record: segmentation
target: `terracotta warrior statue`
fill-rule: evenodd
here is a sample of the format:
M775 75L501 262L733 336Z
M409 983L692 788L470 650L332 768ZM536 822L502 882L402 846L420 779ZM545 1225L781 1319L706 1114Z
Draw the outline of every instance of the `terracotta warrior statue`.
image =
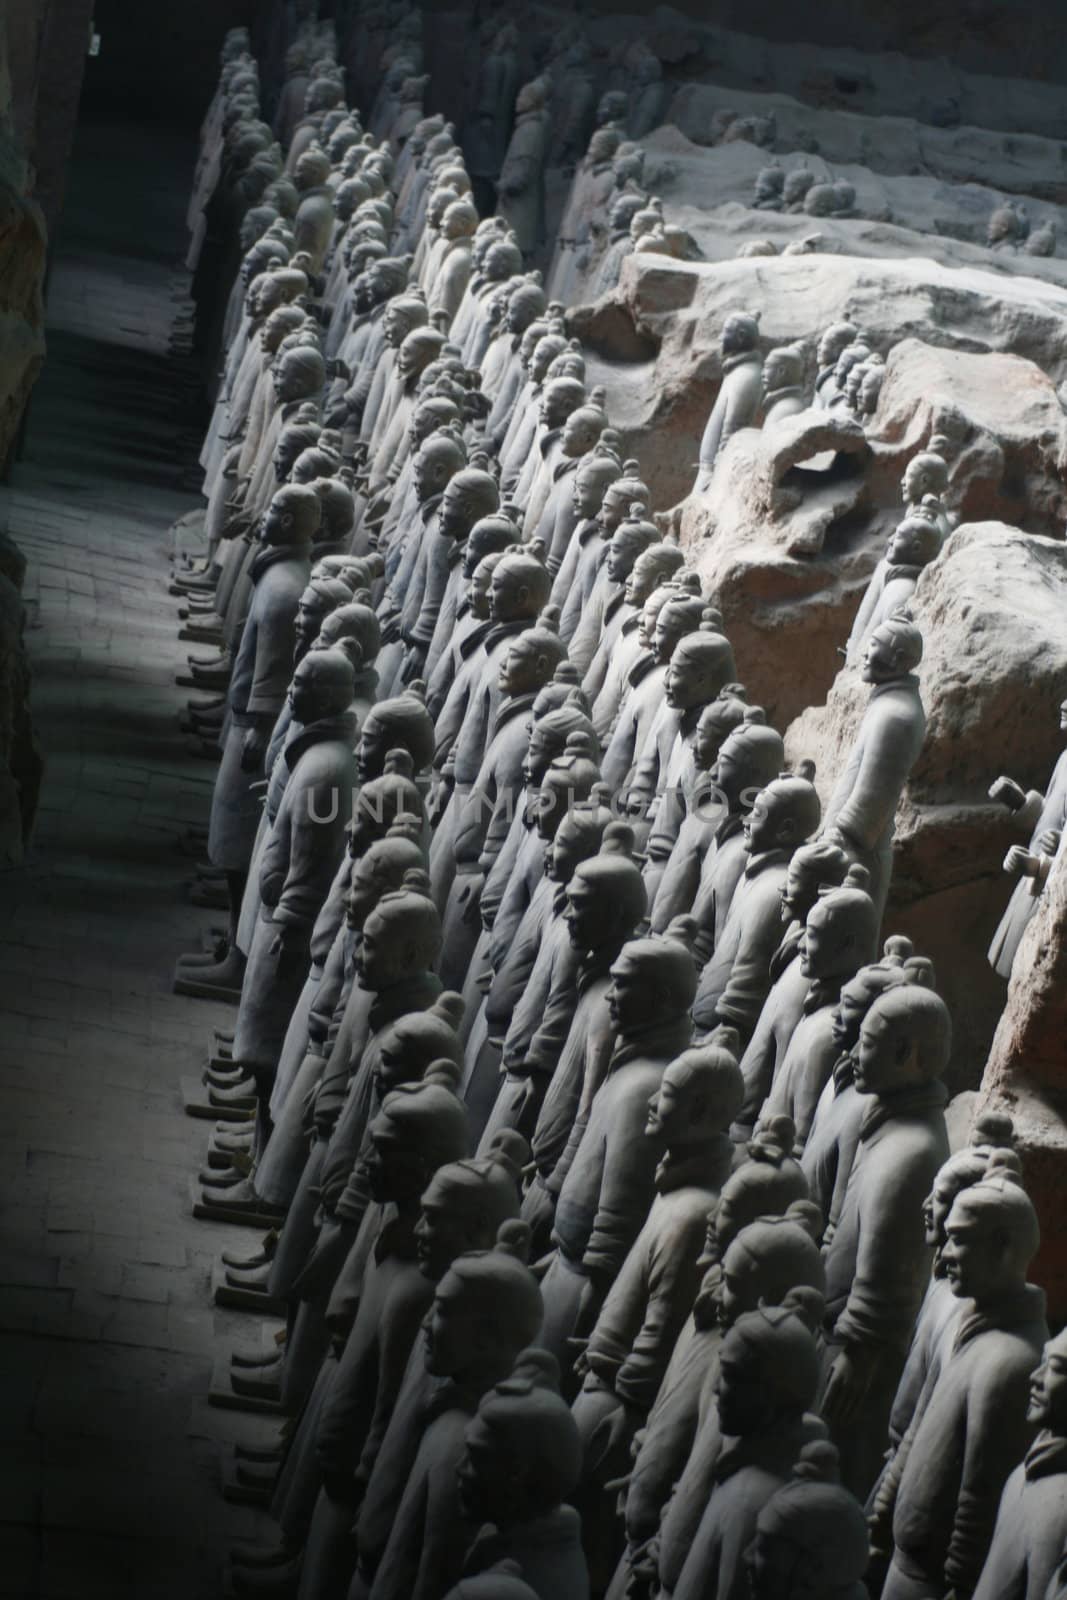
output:
M789 1115L795 1122L798 1152L807 1141L819 1101L838 1054L835 1027L841 987L862 967L873 961L877 950L878 920L863 868L851 866L840 888L822 889L806 918L799 954L800 969L809 984L802 1008L775 1075L763 1108L771 1113Z
M936 503L931 498L931 505L917 505L897 526L888 543L886 555L873 574L850 634L845 658L851 662L859 661L869 635L893 613L908 605L921 572L940 554L943 538L936 512Z
M240 990L244 966L235 942L237 921L259 820L260 804L253 785L262 778L267 744L288 690L294 652L296 612L310 574L310 546L321 520L321 502L311 489L288 484L275 493L260 529L258 552L252 566L253 599L241 636L227 697L227 728L222 760L213 795L207 854L213 865L225 871L231 910L231 948L222 966L197 972L198 993L205 987L212 992Z
M776 422L805 410L808 404L804 391L804 352L799 346L790 345L777 347L769 353L763 366L762 379L763 427L772 427Z
M862 1581L869 1563L869 1542L863 1510L856 1498L840 1485L834 1448L825 1443L803 1449L789 1481L771 1497L757 1518L754 1538L745 1557L750 1600L866 1600L867 1590Z
M1035 790L1026 792L1008 776L1000 776L990 788L990 798L1005 805L1024 827L1032 829L1029 846L1012 846L1005 858L1004 871L1018 880L990 947L988 960L1001 977L1010 977L1016 951L1037 903L1040 881L1038 870L1041 856L1047 859L1055 857L1067 820L1067 755L1066 751L1057 762L1044 795ZM1066 699L1059 708L1060 732L1067 735L1067 703Z
M819 1380L819 1350L809 1324L789 1305L748 1312L736 1319L720 1348L716 1403L718 1436L709 1500L680 1571L672 1582L664 1582L662 1593L676 1600L705 1600L744 1596L746 1554L760 1513L774 1491L786 1482L803 1448L825 1435L822 1425L812 1413Z
M1025 1279L1039 1243L1038 1219L1015 1171L999 1169L993 1161L984 1180L959 1194L948 1217L942 1260L954 1293L965 1302L950 1347L941 1346L939 1369L929 1377L910 1427L884 1473L872 1506L872 1544L892 1559L882 1593L886 1600L903 1600L923 1592L974 1594L990 1547L1001 1490L1034 1441L1038 1421L1029 1404L1031 1377L1048 1338L1043 1292Z
M884 911L890 883L895 814L903 787L922 747L927 723L914 671L923 657L923 636L905 612L888 618L870 634L863 656L862 676L872 690L846 766L837 782L825 812L821 836L840 846L870 873L870 893L880 915Z
M762 397L762 362L759 351L759 329L757 317L744 313L734 313L725 320L721 337L722 363L722 381L716 401L704 430L699 451L699 468L693 492L701 493L707 490L719 451L736 431L754 424Z
M689 1011L696 988L696 971L690 951L678 938L636 939L624 947L611 969L612 985L609 1007L617 1038L605 1079L592 1100L587 1121L568 1149L555 1212L554 1249L543 1282L545 1305L544 1344L566 1361L570 1338L590 1328L646 1217L654 1196L656 1150L644 1134L649 1096L657 1090L667 1065L688 1044L691 1033Z
M1026 1421L1039 1430L1023 1461L1014 1469L1004 1486L990 1548L974 1596L976 1600L992 1600L1014 1593L1047 1596L1063 1553L1063 1522L1067 1466L1067 1387L1061 1381L1067 1374L1067 1337L1062 1333L1046 1344L1038 1367L1031 1377Z
M736 1036L724 1029L719 1039L683 1052L667 1069L649 1105L645 1136L665 1151L655 1172L655 1196L649 1214L606 1298L578 1364L585 1381L573 1407L583 1443L583 1470L575 1501L582 1513L584 1544L601 1587L608 1582L616 1560L615 1480L626 1472L632 1438L648 1415L699 1287L707 1214L713 1209L734 1157L728 1130L740 1104L743 1086L735 1055Z
M693 1008L694 1026L699 1036L724 1023L737 1031L742 1048L748 1045L771 986L771 964L781 937L781 897L793 852L816 832L821 810L814 785L806 776L784 776L767 785L756 797L742 824L747 858L713 954L703 970Z
M581 1467L581 1441L573 1417L559 1393L557 1364L548 1352L534 1348L521 1353L511 1374L483 1396L477 1412L465 1429L464 1450L458 1468L460 1506L469 1525L480 1527L463 1561L465 1570L472 1574L494 1569L501 1561L514 1562L540 1600L586 1600L589 1588L580 1517L569 1501Z
M372 1572L367 1566L374 1553L357 1531L359 1556L353 1593L367 1593L376 1600L431 1600L461 1576L464 1559L476 1530L463 1514L457 1471L464 1454L466 1429L485 1394L510 1374L520 1351L536 1340L543 1310L537 1283L521 1259L527 1235L520 1223L504 1223L496 1249L459 1256L438 1284L426 1325L425 1366L431 1377L438 1379L420 1423L418 1441L388 1539ZM389 1442L387 1438L371 1479L389 1464ZM393 1424L406 1421L398 1407Z
M548 107L549 85L545 79L537 78L524 85L519 91L515 105L516 121L497 183L497 211L513 228L518 245L527 261L540 248L544 233L544 168L549 145L551 117Z
M860 1128L859 1145L838 1214L832 1216L825 1237L830 1371L822 1408L842 1455L842 1481L865 1497L876 1477L892 1404L929 1271L920 1196L928 1193L948 1151L943 1109L946 1097L941 1078L949 1057L951 1025L946 1005L932 990L909 984L891 989L872 1004L861 1029L855 1068L856 1088L872 1100Z

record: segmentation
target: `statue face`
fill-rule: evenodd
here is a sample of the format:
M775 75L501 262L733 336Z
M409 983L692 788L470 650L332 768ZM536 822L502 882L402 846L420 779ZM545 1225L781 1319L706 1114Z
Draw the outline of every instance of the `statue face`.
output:
M599 436L599 426L590 419L584 419L576 411L569 414L564 423L561 441L562 453L569 458L580 457L592 449Z
M447 482L438 511L438 523L440 531L443 535L457 541L466 538L476 517L475 511L463 486L453 480Z
M874 997L866 983L857 978L843 986L832 1024L832 1036L835 1047L841 1052L854 1049L858 1041L863 1020L873 1001ZM818 890L813 886L812 892L812 905Z
M413 483L418 502L422 504L446 489L451 473L451 461L444 451L432 448L420 448L413 461ZM457 501L461 507L461 497L453 496L450 506L450 517L454 523L458 515ZM442 532L450 531L443 526L445 504L443 500L439 521L442 525Z
M481 1417L476 1414L465 1429L464 1450L456 1470L460 1507L472 1527L489 1523L506 1527L520 1508L516 1503L521 1463L508 1457L501 1447L501 1443Z
M813 981L833 977L842 971L847 965L854 941L846 935L842 925L843 917L828 910L825 902L817 901L808 915L799 953L802 973Z
M542 396L539 407L539 416L544 427L550 430L560 429L575 407L575 403L568 386L559 386L553 383L547 386Z
M382 775L386 756L390 747L388 730L378 716L372 711L364 721L355 753L356 781L361 784Z
M599 515L599 519L606 536L613 535L629 509L629 494L618 489L613 485L603 494Z
M313 653L308 653L296 668L288 692L288 699L293 721L306 725L323 715L323 689L317 664Z
M496 622L505 622L522 618L528 614L530 591L521 576L507 568L503 562L493 570L490 586L489 601L490 618Z
M941 540L938 534L922 525L903 522L893 533L886 548L886 558L891 566L924 566L933 559Z
M712 690L707 661L686 652L678 652L677 647L683 637L694 630L668 605L659 612L653 637L653 651L659 661L669 663L664 683L667 702L672 708L684 710L706 702Z
M864 682L875 684L888 681L901 675L901 668L899 656L891 635L879 626L871 635L864 650L861 674Z
M771 1415L762 1365L744 1352L724 1349L720 1353L719 1375L716 1385L716 1400L722 1432L730 1436L738 1436L755 1431L769 1421Z
M572 494L572 502L579 517L584 520L595 517L600 510L603 499L603 481L598 474L585 473L579 468L576 474Z
M535 721L531 726L527 750L522 769L524 781L528 787L539 787L553 761L561 752L559 741L546 735L539 723Z
M612 980L608 995L608 1006L612 1025L617 1031L625 1033L646 1026L656 1015L655 999L637 961L624 950L609 971Z
M606 564L607 574L611 583L622 584L630 573L639 555L645 547L644 536L629 531L627 524L622 524L613 535L610 542Z
M703 710L698 722L693 743L694 754L697 767L704 771L709 771L718 758L722 745L732 728L728 723L721 706L713 702ZM672 661L671 669L677 664Z
M520 634L510 645L498 673L498 688L503 695L510 697L536 692L547 680L549 665L546 657L541 652L536 645Z
M635 561L625 584L625 598L628 604L638 607L643 606L650 595L667 576L666 571L660 566L658 556L645 549L640 552Z
M877 1093L906 1086L918 1079L912 1063L912 1051L906 1035L895 1033L886 1018L872 1008L861 1025L859 1040L855 1053L855 1086L861 1094Z
M651 650L660 609L667 603L667 593L657 590L649 598L642 611L638 630L639 640L643 648Z
M769 798L765 790L757 795L751 809L745 817L742 826L748 852L755 857L778 846L783 825L786 819L784 806Z
M727 1249L722 1261L718 1301L718 1322L724 1332L730 1329L740 1316L758 1309L763 1288L758 1260L746 1249L736 1248L731 1244Z
M490 614L489 607L489 593L491 577L491 570L479 565L470 579L470 608L474 616L483 620L488 620Z
M305 653L318 636L321 624L326 614L326 602L312 589L308 588L302 595L297 609L295 627L296 650L299 655Z
M472 1352L482 1349L484 1341L480 1318L473 1316L464 1304L463 1284L451 1274L447 1274L438 1286L431 1310L423 1324L426 1368L431 1375L441 1377L457 1375L472 1366Z
M369 1128L369 1148L365 1157L365 1166L370 1192L375 1202L381 1204L403 1202L421 1191L425 1173L423 1161L405 1146L388 1116L380 1112Z
M810 1559L806 1554L780 1535L758 1530L745 1556L751 1600L779 1600L780 1596L787 1594L794 1596L804 1593L797 1586L797 1580L807 1581L810 1567ZM818 1573L811 1575L817 1584ZM813 1596L818 1592L813 1587L810 1591Z
M1067 1430L1067 1341L1061 1334L1045 1345L1041 1362L1031 1377L1027 1420L1062 1436Z
M602 895L579 875L570 877L566 892L566 907L564 915L570 942L573 948L579 951L594 949L604 941L607 928L607 919Z
M360 942L355 952L354 965L361 988L369 990L381 990L410 977L419 967L415 930L405 915L391 916L387 919L373 911L365 922Z
M941 1251L940 1260L954 1296L984 1301L1001 1294L1014 1278L1011 1268L1011 1253L991 1207L979 1209L967 1203L968 1191L964 1190L952 1208L945 1226L946 1239Z
M749 329L746 323L735 317L728 317L723 328L721 345L724 356L729 356L754 349L755 345Z
M684 1139L692 1124L691 1109L678 1063L672 1063L664 1074L657 1091L650 1098L645 1133L668 1148Z
M420 1217L415 1229L418 1266L424 1276L435 1282L440 1281L457 1256L466 1251L482 1247L482 1241L473 1239L469 1222L457 1215L447 1187L435 1177L422 1196Z
M929 493L936 494L940 493L940 486L935 483L925 464L920 459L912 459L905 468L901 484L903 501L908 505L920 504L924 495Z

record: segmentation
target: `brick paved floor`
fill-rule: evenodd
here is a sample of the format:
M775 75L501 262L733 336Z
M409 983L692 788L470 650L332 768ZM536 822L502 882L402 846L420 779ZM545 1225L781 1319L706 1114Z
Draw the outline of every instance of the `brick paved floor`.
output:
M0 877L0 1539L0 1594L61 1600L215 1596L221 1593L220 1555L226 1533L249 1531L253 1514L225 1507L217 1486L224 1439L263 1435L263 1422L209 1410L205 1397L215 1355L256 1335L247 1318L211 1310L207 1282L219 1247L255 1244L255 1235L192 1220L187 1181L202 1163L209 1125L182 1115L178 1078L201 1062L212 1025L232 1023L233 1010L173 996L169 978L176 952L196 945L213 916L189 907L182 888L189 866L175 847L181 825L205 821L214 768L187 755L175 718L186 694L172 680L187 648L177 643L175 602L166 595L168 526L196 501L178 489L178 439L191 424L166 354L193 146L139 129L82 129L49 294L49 358L33 400L25 457L0 495L0 523L27 553L34 714L48 761L37 838L27 867Z

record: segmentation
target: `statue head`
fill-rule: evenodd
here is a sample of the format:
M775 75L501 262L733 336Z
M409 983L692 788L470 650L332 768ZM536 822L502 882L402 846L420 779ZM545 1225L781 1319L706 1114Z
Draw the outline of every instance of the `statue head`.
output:
M293 174L294 181L298 191L303 194L326 183L331 174L332 165L328 154L318 146L312 145L301 154L297 160Z
M868 893L869 875L862 866L850 865L842 887L821 891L806 919L799 954L802 973L812 981L849 977L874 959L881 916Z
M544 563L535 555L516 549L506 553L494 568L490 584L489 609L492 620L497 623L536 618L548 601L551 585L550 577Z
M415 1231L419 1268L424 1276L437 1283L459 1255L472 1251L485 1251L492 1246L503 1223L518 1217L522 1171L530 1150L520 1135L509 1129L498 1134L487 1157L479 1159L462 1159L444 1166L435 1173L422 1197L420 1218Z
M805 777L786 774L774 780L758 793L743 822L746 850L754 857L771 850L785 850L791 853L817 830L821 814L821 807L815 785Z
M1061 1332L1044 1346L1041 1361L1031 1377L1027 1421L1060 1437L1067 1435L1067 1333Z
M762 373L763 395L768 395L785 388L799 387L803 383L805 359L803 349L795 345L779 346L768 353L764 363Z
M360 784L379 776L384 770L387 753L395 749L404 749L410 754L416 774L428 767L434 752L434 735L433 724L422 696L409 689L401 695L376 703L363 722L355 757L356 779Z
M427 863L425 850L421 842L422 818L415 815L400 816L391 826L383 838L374 839L352 860L345 902L346 923L351 929L361 929L370 913L384 894L401 889L407 872L425 870ZM424 1066L444 1052L435 1046L432 1054L421 1061Z
M521 532L509 513L509 506L505 506L479 518L471 528L466 541L464 556L464 577L471 580L477 567L484 557L492 553L502 555L507 548L520 542ZM485 589L488 597L488 582Z
M583 732L572 732L568 737L564 751L554 758L542 777L536 793L528 795L528 805L535 819L538 836L548 846L553 841L561 825L581 802L588 800L601 777L598 761L598 744ZM560 874L560 881L566 881L566 872Z
M732 1173L722 1189L717 1207L709 1216L710 1225L705 1254L709 1262L723 1261L727 1250L743 1229L761 1217L784 1214L794 1205L808 1205L808 1184L800 1165L794 1158L795 1128L792 1117L777 1115L761 1120L747 1146L748 1159Z
M757 351L759 343L759 319L757 315L745 313L733 313L727 317L724 323L721 336L721 347L724 357Z
M955 1296L974 1300L979 1306L993 1302L1021 1289L1041 1240L1037 1214L1022 1184L1018 1171L993 1157L983 1181L963 1190L956 1198L946 1224L946 1239L939 1262Z
M625 235L631 233L633 219L645 206L645 197L640 190L619 192L613 199L609 207L608 217L610 230L613 235Z
M715 697L706 704L700 714L692 739L695 765L698 771L707 772L715 765L722 746L729 734L745 720L746 712L757 709L748 707L745 686L735 682L724 684Z
M540 283L525 279L520 281L509 296L504 317L504 327L513 336L523 335L544 312L546 304L545 292Z
M839 887L844 881L850 862L844 850L829 841L818 840L801 845L791 856L787 873L780 895L783 922L803 924L818 899L820 890L826 887Z
M948 468L944 457L931 448L914 456L906 466L901 485L904 502L909 506L920 505L925 495L930 494L942 499L948 488Z
M423 326L415 328L405 336L397 352L397 370L406 387L412 389L423 372L439 356L446 341L444 333L436 328Z
M892 566L924 567L934 560L940 552L942 539L940 529L936 522L925 516L916 515L907 517L898 523L888 543L886 560Z
M550 881L566 888L580 863L596 855L602 843L604 834L612 819L612 813L602 801L607 795L601 795L602 785L594 783L588 798L570 805L561 819L553 837L546 849L546 877Z
M753 1600L846 1600L860 1593L870 1557L867 1521L862 1505L838 1481L837 1450L828 1440L804 1446L790 1481L772 1495L759 1511L753 1539L745 1555L749 1593Z
M301 345L295 348L281 349L275 360L272 372L272 381L277 404L287 404L293 401L307 399L319 395L325 383L325 363L320 351L312 345Z
M614 477L603 492L601 503L597 514L603 536L610 538L636 502L646 509L650 502L648 486L637 476L638 466L636 461L631 460L624 463L622 476ZM584 459L577 472L582 475L586 464ZM642 547L652 541L645 539Z
M575 1417L559 1392L559 1369L555 1357L545 1350L529 1349L520 1355L511 1374L489 1391L483 1398L464 1435L464 1451L457 1468L460 1506L471 1527L489 1523L501 1530L546 1516L573 1493L581 1473L582 1445Z
M355 860L372 842L385 838L395 823L412 823L421 844L425 825L425 809L421 792L413 780L414 764L408 750L397 748L387 752L380 775L362 783L353 801L352 816L347 828L349 855Z
M318 531L321 520L321 505L313 490L305 486L294 484L286 484L275 491L260 523L259 538L263 544L271 546L308 546Z
M445 208L440 220L440 230L444 238L452 242L472 238L478 221L477 212L471 200L466 196L452 200Z
M583 457L594 447L607 423L607 417L602 407L594 403L582 403L570 411L562 425L561 448L563 455L568 458ZM555 388L555 382L548 387Z
M675 542L660 541L657 533L657 539L639 552L626 579L624 592L627 603L640 608L659 585L666 583L684 566L684 553Z
M441 534L457 542L465 540L476 522L499 508L499 488L496 480L490 472L481 467L471 465L454 471L447 481L438 513L438 525Z
M859 338L859 330L847 320L830 325L819 338L817 349L817 363L820 370L835 366L843 351Z
M733 814L744 809L746 799L766 786L785 766L784 745L780 735L762 720L762 711L758 708L750 708L759 713L757 718L746 712L744 719L727 737L721 746L714 771L715 784L720 797Z
M537 386L545 381L549 368L557 357L567 349L567 341L561 328L549 331L536 341L530 353L529 360L530 379Z
M978 1118L969 1143L949 1156L938 1171L932 1188L922 1205L926 1244L935 1250L934 1276L944 1276L940 1255L946 1240L946 1225L956 1198L965 1189L984 1180L995 1157L998 1170L1012 1170L1022 1179L1022 1164L1013 1148L1014 1130L1011 1118L1001 1113L992 1112Z
M551 378L544 386L539 404L539 415L543 426L550 430L561 428L571 413L581 406L586 396L585 386L579 379L568 377Z
M309 651L296 667L288 692L292 718L295 722L306 725L343 713L348 708L354 693L355 677L351 659L340 650Z
M625 121L629 113L629 98L626 92L621 90L609 90L604 93L598 102L596 112L597 131L607 131L605 124ZM621 139L621 133L618 133L615 149Z
M521 251L514 239L501 237L494 240L486 251L481 265L483 277L491 283L502 283L521 272L523 264Z
M300 453L318 439L321 429L317 422L295 418L284 425L280 433L273 457L276 482L283 483L287 480Z
M736 679L736 666L730 643L720 631L700 625L699 619L703 608L700 599L668 601L657 617L653 648L658 660L668 660L664 689L666 701L673 709L684 711L713 702L725 686ZM693 615L697 618L694 631Z
M882 959L862 967L842 986L832 1025L833 1042L838 1050L854 1052L865 1016L876 999L889 989L908 982L934 988L932 965L923 959L914 957L912 942L900 936L893 936L886 940Z
M588 706L579 693L569 692L564 703L539 715L536 701L522 771L524 781L528 788L535 790L539 788L552 764L565 754L568 740L573 733L583 734L588 749L596 750L597 744L595 732L588 714Z
M811 1331L796 1312L780 1307L766 1307L740 1315L724 1338L720 1350L716 1401L722 1433L735 1437L760 1433L798 1418L813 1405L819 1381L821 1365L819 1351Z
M628 515L618 523L610 538L605 567L607 578L612 584L624 584L640 554L659 539L656 526L647 519L647 508L642 502L636 501L630 506Z
M466 464L466 450L460 434L447 429L441 429L428 435L422 442L412 461L413 486L419 505L425 504L436 496L445 494L449 485ZM453 504L462 501L462 494L458 490L453 498ZM441 513L446 508L442 500Z
M685 1017L696 994L697 974L693 956L689 948L675 937L634 939L624 946L612 967L608 1004L612 1025L619 1034L640 1033L651 1025Z
M348 599L325 616L320 625L315 647L329 648L343 640L353 640L358 647L361 663L368 665L375 661L380 647L380 624L376 612L368 603L354 600L350 595Z
M686 1050L669 1065L650 1099L645 1133L674 1154L691 1145L702 1146L713 1136L727 1132L740 1110L744 1099L744 1083L738 1063L739 1039L732 1029L720 1029L704 1043Z
M951 1043L951 1019L944 1001L933 990L911 983L893 987L874 1001L863 1022L855 1055L855 1084L860 1093L885 1094L940 1079L948 1063Z
M512 640L500 668L497 687L504 696L511 697L533 694L552 678L554 671L566 654L566 647L558 634L558 615L555 608L547 607L535 626L525 630Z
M781 1306L793 1289L802 1285L822 1294L825 1288L825 1271L821 1251L808 1225L807 1201L790 1201L787 1207L764 1214L740 1227L722 1255L717 1298L717 1319L721 1328L728 1331L740 1316L756 1311L760 1305ZM764 1172L775 1170L764 1166Z
M470 1131L466 1108L456 1094L460 1070L449 1060L432 1065L420 1082L403 1084L387 1095L368 1129L369 1149L363 1158L371 1195L375 1203L411 1208L416 1204L436 1170L446 1163L462 1159L469 1145Z
M386 342L398 351L409 333L426 325L429 320L429 312L424 296L412 289L399 293L395 293L389 301L383 314L382 327Z
M572 494L572 503L580 519L595 518L600 511L609 487L617 480L619 472L619 462L613 454L602 452L598 447L581 457L575 473Z
M572 947L582 952L622 945L647 912L647 897L641 874L632 858L633 832L626 823L612 822L604 831L599 852L577 866L567 885L565 918Z
M422 873L410 872L405 876L405 886L382 897L366 919L354 959L355 971L360 987L366 990L379 991L410 981L430 969L439 957L441 946L441 922L436 908L428 893L428 880Z
M295 622L295 650L294 659L298 663L308 651L318 637L322 623L329 613L348 603L351 597L348 587L339 578L313 578L302 594L298 603Z
M324 435L320 434L319 440L315 444L301 451L293 465L291 473L291 481L297 484L314 487L317 480L327 478L340 469L340 459L338 454L329 448L324 441Z
M518 1220L503 1223L494 1249L459 1255L437 1286L433 1306L424 1324L426 1368L432 1375L488 1384L499 1380L512 1370L517 1354L537 1338L543 1315L540 1288L525 1263L530 1230Z
M306 320L306 314L302 308L290 305L282 305L272 311L261 328L259 337L262 350L269 356L276 354L283 339L300 329Z

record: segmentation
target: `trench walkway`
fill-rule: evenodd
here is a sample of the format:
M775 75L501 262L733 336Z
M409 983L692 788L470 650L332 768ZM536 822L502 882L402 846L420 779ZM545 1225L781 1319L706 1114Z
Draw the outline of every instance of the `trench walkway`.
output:
M169 976L178 950L193 948L217 915L190 907L182 885L192 866L175 845L182 826L205 822L215 767L187 754L176 716L188 693L173 684L188 647L177 642L175 601L166 595L168 526L197 502L180 484L195 423L166 352L195 151L192 141L136 128L81 128L48 292L48 360L32 401L25 455L0 493L0 522L26 554L34 717L48 762L32 859L22 870L0 874L0 1219L0 1595L47 1600L197 1600L222 1594L220 1561L227 1534L249 1531L254 1513L225 1505L218 1484L226 1439L263 1437L263 1421L210 1409L206 1395L216 1355L251 1339L250 1319L211 1309L208 1279L219 1248L255 1245L255 1234L192 1220L187 1182L203 1163L210 1124L183 1115L178 1080L201 1064L213 1024L232 1025L233 1009L172 995Z

